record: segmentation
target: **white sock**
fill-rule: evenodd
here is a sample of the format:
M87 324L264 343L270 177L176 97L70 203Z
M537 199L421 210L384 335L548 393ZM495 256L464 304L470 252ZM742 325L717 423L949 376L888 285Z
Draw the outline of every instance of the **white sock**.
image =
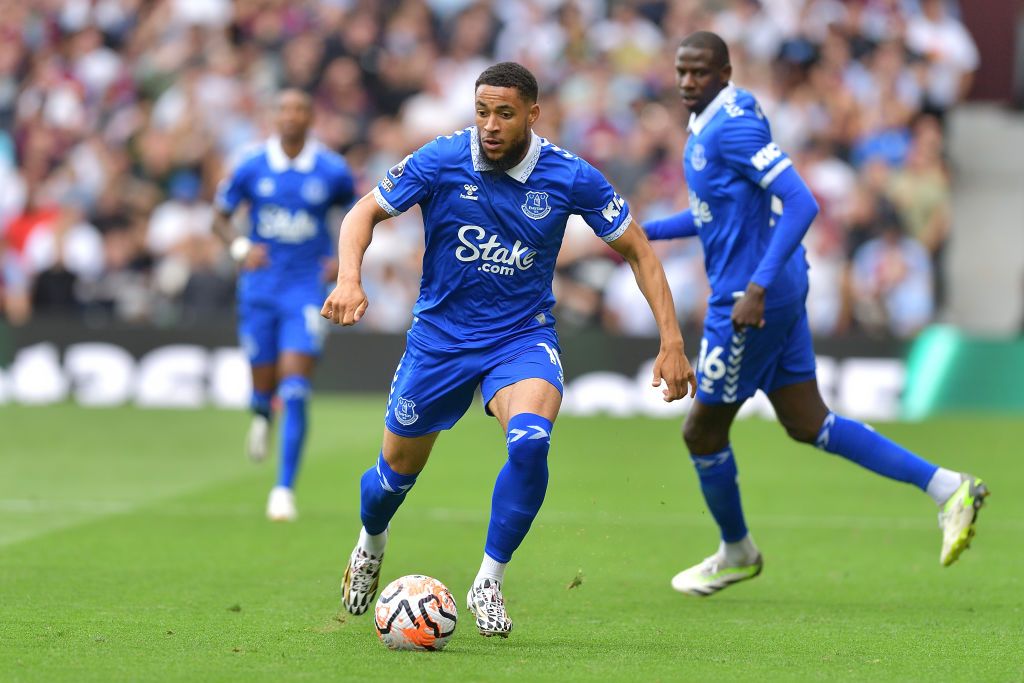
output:
M490 557L485 553L480 569L473 583L475 585L485 579L491 579L503 584L507 563L498 562Z
M388 534L387 530L377 535L372 535L367 532L365 528L361 528L359 537L358 546L370 555L378 557L382 555L386 547Z
M957 489L961 485L962 481L960 473L939 467L936 471L926 487L926 493L934 500L937 505L942 506Z
M720 544L719 553L725 556L726 564L730 566L744 566L752 564L759 554L757 548L749 534L742 539L736 542L727 543L723 541Z

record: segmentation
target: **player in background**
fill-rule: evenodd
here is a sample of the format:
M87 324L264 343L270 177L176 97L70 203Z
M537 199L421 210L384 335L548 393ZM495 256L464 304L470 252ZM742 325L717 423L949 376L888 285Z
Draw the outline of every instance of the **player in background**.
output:
M553 309L552 272L569 215L580 214L597 235L629 261L658 324L662 342L653 369L653 386L665 381L664 400L673 401L695 391L695 376L686 358L665 274L641 227L632 221L627 204L598 171L584 160L536 135L532 129L540 114L537 82L530 72L519 64L504 62L486 69L476 81L476 126L435 139L391 169L372 192L360 199L344 219L339 240L340 265L337 286L324 304L322 314L337 324L357 323L369 304L360 282L360 265L376 224L420 204L424 217L425 247L421 288L403 357L398 364L388 401L382 450L361 481L361 533L347 565L342 586L343 603L351 613L364 613L376 594L389 523L423 469L440 431L452 428L470 406L476 387L481 388L485 410L497 418L506 437L507 459L495 483L483 561L466 599L481 635L507 637L512 627L502 593L506 565L525 537L543 502L548 480L547 458L552 430L562 399L563 379Z
M684 38L676 54L677 85L684 103L691 113L684 162L690 209L645 226L651 240L699 235L705 252L705 267L712 288L697 368L698 394L682 432L697 472L705 500L722 533L718 551L701 563L674 576L672 587L690 595L709 595L733 583L758 576L763 566L762 556L748 532L742 511L735 463L729 439L730 427L742 403L759 389L766 393L789 437L842 457L890 479L911 483L927 493L939 507L943 542L939 562L950 565L970 543L977 514L988 491L980 479L933 465L862 424L831 412L822 400L816 383L815 358L804 305L808 289L807 265L801 241L817 213L817 204L789 159L773 141L767 119L752 95L730 83L731 69L727 47L718 35L701 31ZM782 216L772 218L772 197L781 198Z
M239 338L250 360L252 374L251 423L245 447L252 461L262 461L268 452L272 418L272 399L276 391L284 408L278 477L268 499L266 515L273 521L293 521L297 516L293 490L307 431L307 404L311 390L310 381L327 329L318 315L326 287L336 274L333 240L327 228L326 216L332 207L349 205L353 198L353 179L345 160L308 136L313 117L311 97L299 90L289 89L278 94L275 110L276 134L249 156L222 182L218 192L215 231L227 244L240 269L237 291ZM243 202L248 205L250 230L247 236L235 236L229 218Z

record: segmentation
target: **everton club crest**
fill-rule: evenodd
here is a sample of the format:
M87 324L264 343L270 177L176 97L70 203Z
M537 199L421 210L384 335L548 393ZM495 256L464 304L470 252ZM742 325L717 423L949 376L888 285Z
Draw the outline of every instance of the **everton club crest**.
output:
M526 216L534 220L540 220L549 214L551 210L548 200L549 194L545 192L527 191L525 202L520 207Z
M693 146L690 161L692 168L696 171L702 171L707 165L706 151L703 145L698 143Z
M416 406L415 402L401 397L399 397L394 411L396 419L404 426L408 426L416 422L419 417L415 410Z

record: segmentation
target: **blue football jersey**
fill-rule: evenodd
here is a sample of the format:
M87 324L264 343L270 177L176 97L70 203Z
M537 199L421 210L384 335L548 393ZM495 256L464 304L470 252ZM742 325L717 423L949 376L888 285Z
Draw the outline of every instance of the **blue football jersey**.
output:
M690 208L705 252L705 265L711 289L710 305L731 305L745 290L767 249L773 227L771 183L793 163L772 139L769 123L752 94L730 84L698 115L691 115L689 126L690 133L684 153L684 171L688 187ZM801 245L793 253L766 294L766 307L784 305L805 296L808 287L807 264L804 250Z
M423 211L425 246L420 294L414 308L414 332L451 346L479 346L532 326L555 324L550 312L555 300L551 288L555 264L569 216L579 213L597 235L609 243L621 236L631 222L628 206L599 171L579 157L533 134L528 152L518 165L504 172L495 171L480 148L475 126L429 142L390 170L373 191L379 206L395 217L418 203Z
M270 297L292 287L319 286L323 260L334 253L334 242L327 228L326 219L330 207L348 205L353 200L354 184L352 174L343 158L310 138L296 158L288 158L276 137L272 138L242 162L218 187L217 203L219 208L230 214L244 201L248 202L250 217L250 240L267 245L269 267L242 272L239 281L239 298Z

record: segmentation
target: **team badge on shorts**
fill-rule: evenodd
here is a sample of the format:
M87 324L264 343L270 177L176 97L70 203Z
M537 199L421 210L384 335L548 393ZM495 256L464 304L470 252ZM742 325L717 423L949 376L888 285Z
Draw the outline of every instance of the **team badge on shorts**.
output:
M411 425L417 421L419 416L415 411L415 404L413 401L399 397L394 411L395 416L399 423L405 426Z
M549 214L551 210L548 200L549 195L545 192L529 191L526 195L525 203L521 205L521 209L526 216L534 220L540 220Z

